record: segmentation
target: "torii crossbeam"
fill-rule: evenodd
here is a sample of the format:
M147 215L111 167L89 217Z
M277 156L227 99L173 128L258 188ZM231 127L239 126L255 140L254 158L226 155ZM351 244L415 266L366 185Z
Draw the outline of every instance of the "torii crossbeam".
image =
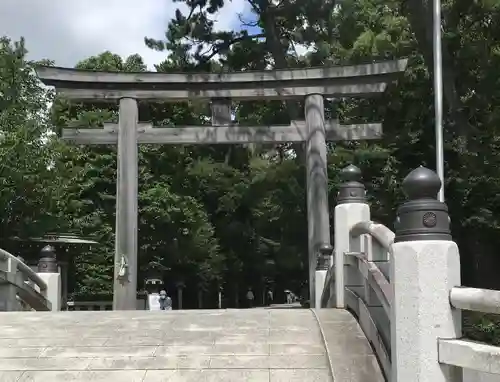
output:
M288 125L260 126L242 126L238 125L206 126L161 127L154 127L148 123L138 123L137 128L137 143L142 144L234 144L303 142L307 140L307 129L305 121L293 121ZM76 144L105 145L118 145L118 138L119 124L105 123L103 128L98 129L82 128L63 128L62 138ZM380 139L382 132L382 124L364 124L342 125L337 122L325 121L326 141L343 141Z

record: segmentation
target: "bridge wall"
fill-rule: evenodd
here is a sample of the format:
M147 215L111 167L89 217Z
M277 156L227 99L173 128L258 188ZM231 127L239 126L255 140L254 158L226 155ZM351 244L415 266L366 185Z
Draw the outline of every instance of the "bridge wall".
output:
M463 287L460 278L460 258L457 245L452 239L447 205L436 199L442 182L432 170L420 167L411 172L402 183L403 190L409 199L398 208L394 232L380 224L370 221L370 211L359 169L351 165L343 171L344 183L340 187L335 210L335 262L328 271L321 300L322 307L346 308L352 311L377 356L387 380L394 382L500 382L500 347L468 340L463 337L461 326L461 310L500 314L500 291ZM364 208L368 212L363 216L343 213L345 209L360 211Z

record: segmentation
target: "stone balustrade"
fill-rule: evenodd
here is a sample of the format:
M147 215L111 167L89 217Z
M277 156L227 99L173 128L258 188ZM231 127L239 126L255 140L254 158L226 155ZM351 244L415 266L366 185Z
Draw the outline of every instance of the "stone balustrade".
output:
M71 311L108 311L113 310L113 302L104 300L98 301L100 300L90 301L81 301L75 300L77 301L68 301L66 308L66 310ZM137 301L137 306L136 310L146 310L146 301L145 296L138 297L136 301Z
M451 235L447 205L436 199L441 183L434 171L419 166L403 180L403 190L409 199L399 207L394 232L384 225L372 222L359 169L352 165L343 170L343 180L335 209L335 248L330 251L331 267L317 268L316 290L322 290L317 307L347 309L353 313L371 344L387 380L393 382L451 382L500 381L500 359L500 348L462 339L461 310L470 310L487 313L500 314L500 291L461 287L459 250ZM326 254L317 252L324 262Z
M461 310L500 314L500 291L471 288L461 286L459 248L452 239L447 206L436 198L441 185L439 178L433 171L420 167L410 173L403 182L403 190L409 199L398 208L394 231L372 220L359 168L350 165L343 172L344 183L340 187L335 214L335 246L326 243L315 248L317 255L313 301L316 307L347 310L353 314L372 347L387 381L394 382L500 382L500 347L463 339L461 324ZM61 279L53 247L47 246L41 252L37 271L33 270L19 258L0 249L0 311L38 310L43 311L61 311ZM96 310L112 309L112 302L68 302L69 310ZM325 327L338 325L338 320L329 321L325 309L317 312L319 321L323 320ZM341 368L335 364L331 369L338 373ZM137 303L136 309L145 309ZM336 338L329 338L330 345Z
M38 266L38 273L34 271L19 258L0 248L0 311L20 311L25 310L48 311L57 311L61 310L61 276L58 268L54 249L50 246L46 246L41 250Z

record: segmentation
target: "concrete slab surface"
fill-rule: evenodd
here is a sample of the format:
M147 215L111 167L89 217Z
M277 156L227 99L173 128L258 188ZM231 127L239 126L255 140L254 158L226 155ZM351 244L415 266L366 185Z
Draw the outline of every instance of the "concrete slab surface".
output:
M351 313L346 310L332 309L323 309L316 312L324 333L325 342L333 367L333 379L338 382L343 381L368 382L384 382L385 378L377 359L372 349L361 328Z
M313 312L307 309L247 309L243 310L203 310L158 312L150 311L40 312L8 312L0 314L0 382L118 381L123 382L233 381L288 382L333 381L320 328ZM331 342L330 352L344 375L354 375L351 369L361 367L369 373L373 358L351 320L340 311L332 310L330 315L324 317L325 334ZM361 339L354 344L349 344L348 333ZM358 381L355 376L349 379L339 378L335 381Z
M474 370L467 369L463 369L463 382L500 382L500 375L496 374L497 375L493 374L485 373Z

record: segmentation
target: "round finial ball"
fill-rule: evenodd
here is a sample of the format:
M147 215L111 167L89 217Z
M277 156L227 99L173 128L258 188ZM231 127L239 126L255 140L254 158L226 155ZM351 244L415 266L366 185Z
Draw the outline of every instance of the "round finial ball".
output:
M341 170L341 175L342 179L346 182L351 182L355 181L360 182L362 178L362 174L360 169L358 167L351 164L351 165L348 166Z
M441 181L435 172L427 168L421 166L410 172L403 181L402 185L404 193L412 200L417 199L422 199L427 198L436 199L441 186Z
M329 244L322 244L319 249L319 252L323 255L330 255L333 251L333 247Z
M40 252L40 257L53 258L55 258L56 257L55 248L49 245L44 246Z

